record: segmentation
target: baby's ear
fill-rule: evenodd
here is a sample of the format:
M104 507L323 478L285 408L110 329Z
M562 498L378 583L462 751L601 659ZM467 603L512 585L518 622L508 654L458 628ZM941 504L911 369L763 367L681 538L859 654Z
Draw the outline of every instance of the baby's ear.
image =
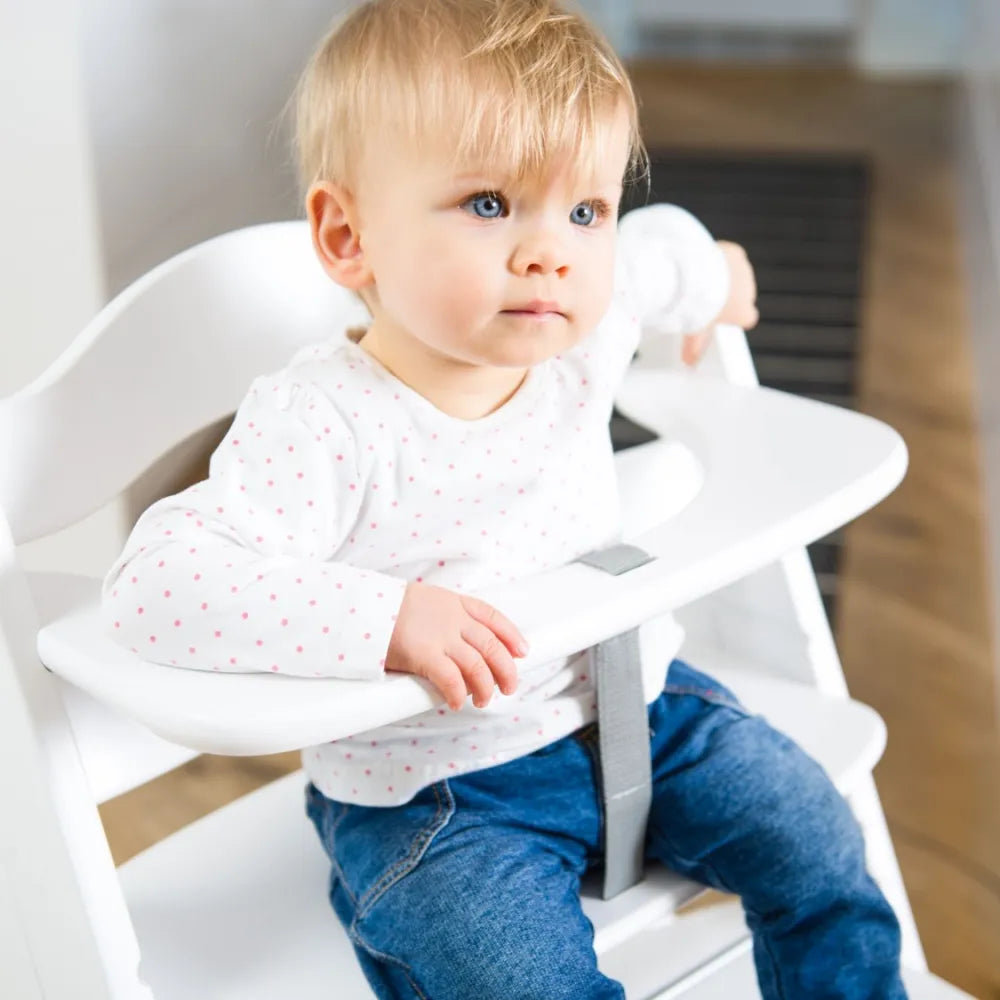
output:
M373 276L361 247L356 203L352 195L340 185L326 181L313 184L306 197L306 206L314 249L326 273L341 286L357 291L373 282Z

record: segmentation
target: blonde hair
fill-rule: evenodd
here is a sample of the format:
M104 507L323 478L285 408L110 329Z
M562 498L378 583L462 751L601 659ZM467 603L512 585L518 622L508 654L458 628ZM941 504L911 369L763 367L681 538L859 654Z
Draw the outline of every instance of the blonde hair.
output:
M637 102L625 69L609 44L583 17L555 0L367 0L331 29L308 62L295 93L297 161L303 194L317 181L330 180L355 190L366 134L382 128L416 143L442 138L454 149L456 162L478 161L510 176L516 184L544 172L558 158L569 155L579 171L592 170L603 134L620 105L629 118L630 146L628 173L632 179L646 173L647 159L639 134Z

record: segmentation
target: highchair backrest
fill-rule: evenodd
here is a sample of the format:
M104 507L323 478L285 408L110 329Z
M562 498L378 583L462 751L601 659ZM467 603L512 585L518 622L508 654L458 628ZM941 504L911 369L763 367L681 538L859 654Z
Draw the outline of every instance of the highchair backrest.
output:
M295 221L241 229L205 242L160 265L125 290L82 331L61 358L38 379L0 404L0 504L17 545L77 522L125 489L137 476L173 446L235 411L254 377L281 368L299 347L321 341L367 316L361 302L325 276L312 251L307 223Z

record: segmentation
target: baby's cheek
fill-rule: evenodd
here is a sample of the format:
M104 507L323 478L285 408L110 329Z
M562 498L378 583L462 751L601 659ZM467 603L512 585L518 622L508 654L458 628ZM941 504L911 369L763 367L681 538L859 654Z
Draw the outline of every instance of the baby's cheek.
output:
M581 301L577 313L581 325L591 329L602 319L610 307L614 289L613 259L607 266L596 270L584 284Z
M382 298L404 325L420 325L424 323L435 323L448 302L451 285L447 275L447 267L430 257L422 259L415 257L410 260L406 267L398 270L390 292L391 299Z
M423 300L423 314L432 318L437 325L443 325L446 330L457 333L464 332L479 325L483 308L482 302L473 276L467 277L461 274L446 275L438 274L421 289L420 294Z

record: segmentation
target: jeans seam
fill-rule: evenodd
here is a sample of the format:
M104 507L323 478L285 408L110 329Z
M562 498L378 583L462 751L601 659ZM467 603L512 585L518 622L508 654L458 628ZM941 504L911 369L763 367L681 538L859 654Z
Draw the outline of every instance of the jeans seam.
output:
M357 899L351 890L343 871L336 858L334 847L336 830L351 808L349 804L330 799L325 799L329 804L340 806L340 812L327 831L320 830L323 841L330 847L326 852L330 862L333 876L347 894L353 906L357 908ZM318 795L323 795L312 785Z
M331 865L337 880L349 897L356 912L358 905L358 899L351 890L343 871L335 857L330 857Z
M336 858L336 851L331 849L328 853L335 876L357 910L358 900L351 889L343 871ZM332 849L335 841L335 835L337 828L347 815L350 809L350 804L340 803L342 807L340 814L332 823L329 832L329 840Z
M432 821L415 835L409 851L405 856L393 864L371 888L359 899L356 919L364 918L378 900L392 885L415 867L433 839L440 831L454 813L454 798L446 779L431 785L437 804L437 810Z
M349 932L351 940L373 957L386 962L390 962L400 967L403 971L412 989L420 1000L430 1000L417 984L413 977L412 969L406 962L394 955L381 951L373 946L362 934L358 926L359 915L356 915Z
M330 828L331 837L335 834L336 830L348 813L351 805L342 803L343 808L342 808L339 816L335 819Z
M786 996L786 992L782 984L780 973L780 968L771 951L767 933L761 925L754 939L759 941L766 953L771 966L772 977L778 996L778 1000L783 1000ZM744 902L744 908L749 911Z

